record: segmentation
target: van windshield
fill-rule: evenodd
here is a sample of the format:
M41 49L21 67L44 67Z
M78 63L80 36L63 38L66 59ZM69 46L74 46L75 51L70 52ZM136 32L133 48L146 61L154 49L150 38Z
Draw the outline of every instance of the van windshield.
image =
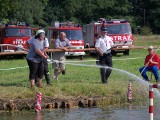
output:
M109 34L131 34L131 28L129 24L115 24L113 25L112 23L111 25L107 25L108 33Z
M82 40L82 30L59 30L59 34L61 32L65 32L66 34L66 38L70 40Z
M5 30L5 36L7 37L11 36L14 37L21 37L19 36L23 37L21 36L26 37L30 37L31 35L31 29L29 28L8 28L6 29Z

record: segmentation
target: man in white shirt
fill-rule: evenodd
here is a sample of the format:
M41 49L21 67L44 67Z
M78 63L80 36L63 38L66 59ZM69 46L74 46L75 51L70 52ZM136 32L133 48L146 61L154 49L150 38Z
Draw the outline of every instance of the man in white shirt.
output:
M111 37L107 36L107 28L103 27L101 29L101 37L98 39L97 40L95 45L95 49L99 56L99 64L103 67L110 67L106 69L107 68L100 68L101 78L103 84L107 84L108 82L108 77L110 76L112 69L111 70L112 66L112 60L111 47L113 46L113 42Z

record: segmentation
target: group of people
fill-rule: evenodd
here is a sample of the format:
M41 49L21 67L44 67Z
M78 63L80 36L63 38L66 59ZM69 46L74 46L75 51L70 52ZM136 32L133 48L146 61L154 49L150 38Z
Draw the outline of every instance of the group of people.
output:
M29 68L29 79L31 87L32 88L34 88L35 84L36 83L38 87L42 88L42 81L44 75L47 83L47 85L51 85L51 83L49 75L48 64L47 59L50 57L47 55L47 51L49 47L49 43L47 38L45 36L45 31L41 29L39 29L36 33L36 35L27 41L28 51L28 53L26 57ZM61 32L58 39L55 42L55 46L53 47L60 49L65 50L61 52L54 53L54 60L56 60L59 62L54 62L53 65L55 69L53 77L54 79L58 80L58 75L63 72L64 72L65 68L65 51L66 51L70 48L70 44L68 39L66 38L66 34L63 32Z
M108 83L108 79L112 71L112 58L111 49L116 46L113 45L113 43L112 38L107 35L107 29L106 27L102 27L101 30L101 36L96 40L95 49L98 54L99 65L103 67L100 67L101 80L103 84L107 84ZM149 79L147 75L147 71L149 71L153 73L157 82L160 81L159 72L158 72L160 68L160 59L159 55L155 53L153 46L149 46L148 49L148 54L145 59L144 66L139 69L139 71L144 79L144 80L149 81Z
M45 74L46 83L49 85L51 84L49 74L47 59L50 57L46 53L49 47L49 43L47 38L45 36L45 31L41 29L37 31L35 36L33 37L27 42L29 51L26 57L28 63L29 69L29 78L31 86L32 87L34 87L37 82L37 86L41 88L42 86L42 79ZM98 55L99 65L103 67L100 67L101 82L104 84L108 84L108 79L112 71L112 57L111 50L113 47L117 47L113 44L112 38L107 35L107 28L102 26L101 31L101 36L96 40L95 49ZM61 52L54 52L53 57L53 59L57 61L52 63L52 67L55 68L54 71L52 78L58 80L58 75L65 72L65 52L66 50L67 52L71 45L70 45L69 41L66 37L66 35L63 31L59 34L59 38L57 38L54 44L54 48L64 50ZM144 66L139 69L140 72L143 78L147 81L149 81L149 79L146 72L150 71L154 74L156 81L160 80L158 71L160 67L159 62L160 64L159 56L154 51L153 46L149 46L148 49L148 54L145 59Z

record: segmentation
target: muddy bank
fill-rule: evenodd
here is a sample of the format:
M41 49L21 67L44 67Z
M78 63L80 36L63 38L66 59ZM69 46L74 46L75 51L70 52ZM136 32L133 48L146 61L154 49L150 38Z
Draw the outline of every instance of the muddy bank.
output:
M42 106L41 104L42 109L51 109L64 108L68 108L70 109L76 107L95 107L101 103L103 103L103 102L108 100L108 97L96 98L74 98L64 99L49 97L43 97L42 100ZM12 100L6 99L0 99L0 110L11 111L15 111L20 110L18 111L27 110L34 110L35 108L36 99L34 98L28 98L26 99L16 99Z

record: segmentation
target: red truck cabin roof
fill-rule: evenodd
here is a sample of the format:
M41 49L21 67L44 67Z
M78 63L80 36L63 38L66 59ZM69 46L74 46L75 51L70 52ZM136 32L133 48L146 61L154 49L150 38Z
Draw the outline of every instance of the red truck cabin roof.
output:
M55 29L56 30L81 30L82 28L81 27L69 26L64 26L60 27L50 27L47 29L51 30Z
M51 32L49 33L59 35L60 32L65 32L66 34L66 38L68 38L70 40L83 40L82 35L82 28L80 27L74 27L76 26L73 27L69 26L71 27L65 26L61 27L57 27L59 28L55 27L50 27L48 28L48 32ZM46 36L48 37L51 35Z
M108 31L109 36L110 35L121 34L132 34L130 25L127 21L127 23L108 23L110 24L107 23L103 25L104 26L106 26ZM102 24L99 26L99 30L102 26Z

